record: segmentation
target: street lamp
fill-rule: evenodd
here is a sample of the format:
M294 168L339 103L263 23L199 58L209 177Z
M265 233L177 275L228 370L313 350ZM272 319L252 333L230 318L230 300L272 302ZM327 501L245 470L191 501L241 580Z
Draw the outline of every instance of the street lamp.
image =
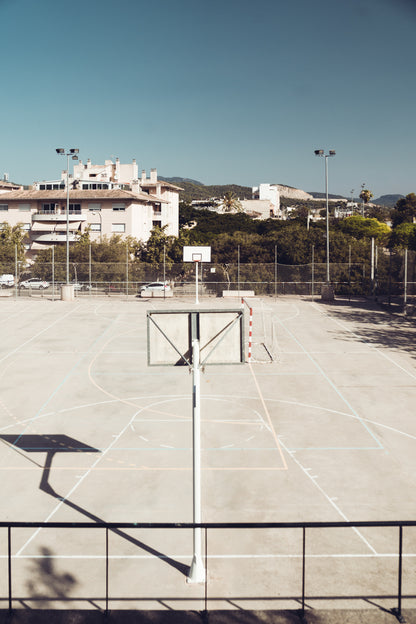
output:
M329 150L328 154L324 154L324 150L320 149L321 150L315 150L314 152L316 156L323 157L325 158L325 183L326 205L326 250L327 270L327 274L326 279L328 285L330 281L329 256L329 218L328 195L328 158L336 155L335 150Z
M66 283L68 286L70 282L69 277L69 156L74 160L78 160L79 149L72 148L66 153L64 148L56 148L57 154L62 155L67 157L66 184L67 194L66 217Z
M101 212L92 211L92 215L96 216L98 215L100 219L100 243L102 243L102 217Z

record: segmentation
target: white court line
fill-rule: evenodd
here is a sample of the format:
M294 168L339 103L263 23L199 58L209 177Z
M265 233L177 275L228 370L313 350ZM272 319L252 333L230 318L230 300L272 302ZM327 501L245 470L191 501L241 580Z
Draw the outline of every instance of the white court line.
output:
M125 426L113 440L105 450L104 449L97 459L84 474L79 480L59 503L55 507L50 513L44 521L46 524L50 520L64 503L68 499L95 467L105 456L111 449L112 447L125 432L130 426L133 420L135 415L133 415ZM17 553L18 557L33 539L38 535L42 528L38 528L19 550Z
M321 310L314 304L313 304L322 315L328 318L341 327L345 331L349 333L361 342L367 345L371 349L386 359L409 376L414 379L416 379L416 374L406 369L395 361L378 347L369 342L364 338L346 326L340 321L327 313ZM388 329L388 326L385 327Z
M349 522L349 520L336 503L333 497L330 497L314 478L309 474L310 468L304 468L300 461L288 449L280 438L280 443L282 447L289 453L292 459L313 484L321 493L324 497L329 503L343 519L345 521ZM352 527L354 531L358 536L366 545L372 552L373 554L377 554L377 552L364 536L360 532L356 527Z
M398 559L398 553L368 553L364 554L350 553L331 553L329 554L306 554L304 559L368 559L389 558ZM222 555L208 554L207 559L303 559L303 554L277 554L268 553L264 554L230 554ZM106 560L106 555L55 555L11 555L12 559L45 559L94 560ZM186 560L187 559L192 560L193 554L190 553L186 554L157 555L109 555L107 559L118 560L130 559L135 560L170 559ZM403 553L401 558L416 558L416 553ZM8 555L0 555L0 560L8 560Z
M36 334L31 337L11 351L10 351L0 359L0 363L7 359L12 355L16 353L21 349L28 344L33 340L34 340L44 333L52 327L57 324L61 324L64 319L68 316L74 313L78 308L75 308L70 310L67 314L61 316L40 331Z
M364 428L375 441L379 450L382 450L384 447L358 414L336 385L328 376L323 369L291 331L284 325L283 320L277 319L280 324L296 344L300 347L302 351L310 360L322 375L323 377L336 393L343 402L361 423Z

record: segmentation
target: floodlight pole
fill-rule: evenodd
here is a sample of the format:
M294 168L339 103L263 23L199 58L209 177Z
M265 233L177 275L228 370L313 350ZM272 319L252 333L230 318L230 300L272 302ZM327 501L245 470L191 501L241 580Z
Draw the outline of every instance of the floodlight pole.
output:
M64 148L57 148L56 151L59 155L67 156L66 184L66 281L67 287L70 283L69 276L69 198L69 157L71 156L73 161L78 159L79 148L71 148L66 154Z
M330 252L329 243L329 211L328 188L328 158L336 155L335 150L329 150L329 154L325 154L323 150L314 150L315 155L321 157L325 157L325 185L326 207L326 281L328 285L330 282L330 267L329 256Z
M200 350L199 339L192 340L192 359L193 381L193 524L201 524L201 435L200 412ZM205 570L202 559L202 528L193 528L193 557L187 582L190 583L203 583L205 580Z

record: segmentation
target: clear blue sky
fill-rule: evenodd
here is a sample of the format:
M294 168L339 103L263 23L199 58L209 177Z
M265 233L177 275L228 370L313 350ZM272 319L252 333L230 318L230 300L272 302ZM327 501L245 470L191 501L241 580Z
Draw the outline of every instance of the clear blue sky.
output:
M416 46L416 0L116 0L72 0L0 0L1 109L0 175L8 171L11 180L25 184L58 177L67 160L55 154L55 147L79 147L81 159L100 163L117 156L125 163L136 157L140 170L156 167L160 175L194 178L206 184L233 183L250 186L265 182L285 184L312 191L324 191L324 161L313 156L314 149L335 149L338 155L329 161L329 192L349 195L353 188L358 196L362 182L377 195L416 192Z

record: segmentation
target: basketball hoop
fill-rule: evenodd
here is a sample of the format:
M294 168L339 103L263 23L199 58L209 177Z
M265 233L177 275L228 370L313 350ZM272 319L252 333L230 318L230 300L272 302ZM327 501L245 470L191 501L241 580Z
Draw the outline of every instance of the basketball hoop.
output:
M196 285L195 292L196 294L195 299L195 303L199 305L198 292L198 264L204 262L211 262L211 247L205 246L183 246L183 262L193 262L195 265L195 277Z

